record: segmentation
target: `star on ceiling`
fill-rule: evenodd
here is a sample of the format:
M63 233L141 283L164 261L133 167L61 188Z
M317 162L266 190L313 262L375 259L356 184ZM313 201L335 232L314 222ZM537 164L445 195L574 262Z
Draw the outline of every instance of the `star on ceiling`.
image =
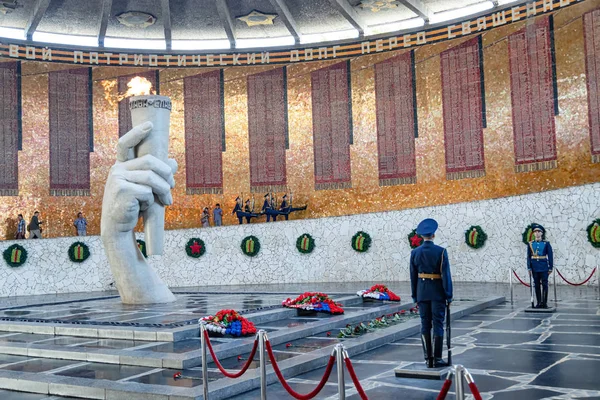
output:
M365 9L369 9L373 12L378 12L385 9L393 9L398 7L399 3L397 0L362 0L359 6Z
M156 22L156 18L152 15L147 13L135 11L129 11L120 14L116 16L117 19L122 25L130 27L143 28L141 29L148 27L152 25Z
M263 13L259 11L254 10L247 14L236 18L246 23L249 27L261 25L273 25L273 21L277 16L277 14L269 14Z

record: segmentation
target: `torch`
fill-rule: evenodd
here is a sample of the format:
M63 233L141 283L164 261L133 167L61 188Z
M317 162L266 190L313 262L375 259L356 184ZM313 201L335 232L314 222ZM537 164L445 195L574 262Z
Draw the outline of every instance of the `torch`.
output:
M166 163L168 159L169 133L171 108L171 99L165 96L147 94L129 97L129 105L133 127L149 121L153 123L153 128L147 137L134 148L135 158L150 154ZM150 207L141 213L143 218L145 239L148 255L162 255L164 244L164 233L165 207L155 194L155 201Z

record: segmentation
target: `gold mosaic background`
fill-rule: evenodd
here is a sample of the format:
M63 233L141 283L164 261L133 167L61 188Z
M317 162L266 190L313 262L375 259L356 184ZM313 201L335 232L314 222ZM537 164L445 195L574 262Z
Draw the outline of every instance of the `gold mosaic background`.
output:
M288 97L290 148L287 152L287 184L294 192L294 205L309 204L307 211L292 214L290 218L310 218L385 211L479 200L537 192L600 181L600 164L591 163L584 54L583 13L600 6L600 1L589 1L554 13L556 58L560 114L555 117L558 158L558 169L515 174L507 36L532 21L523 21L483 33L487 126L484 132L486 176L479 178L447 181L445 172L440 65L439 53L467 39L459 39L421 47L415 51L419 136L416 140L417 184L379 188L377 157L374 76L374 64L396 54L390 53L357 57L351 61L354 134L354 143L351 148L352 189L315 191L313 164L310 71L329 65L331 61L291 65L288 69ZM118 113L115 101L116 87L106 97L102 81L145 70L132 68L98 67L94 69L94 151L91 155L91 197L49 197L48 71L74 67L69 65L22 62L23 150L19 154L19 197L0 197L0 208L3 218L0 228L0 238L13 238L16 227L16 215L22 212L28 222L34 210L39 210L45 222L45 237L70 236L76 234L72 223L78 211L83 211L88 220L88 234L99 234L102 196L105 178L115 159L115 150L118 137ZM225 115L227 150L223 155L224 195L185 195L185 154L183 96L183 77L209 70L169 69L160 72L161 94L170 96L173 102L170 154L178 161L180 168L175 177L178 184L174 190L174 206L167 208L167 229L200 227L201 208L220 202L224 210L224 224L237 224L237 219L231 215L235 197L242 193L247 198L250 194L246 77L276 66L225 68ZM257 208L262 203L262 196L256 196Z

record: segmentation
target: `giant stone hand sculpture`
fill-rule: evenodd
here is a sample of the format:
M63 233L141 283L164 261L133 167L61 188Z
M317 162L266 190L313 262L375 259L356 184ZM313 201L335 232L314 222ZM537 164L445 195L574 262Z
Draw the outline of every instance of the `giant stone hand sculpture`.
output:
M123 303L138 304L164 303L174 301L175 297L153 268L148 264L138 248L133 230L137 224L140 214L146 212L156 201L166 205L171 205L173 201L171 190L175 184L173 176L177 169L176 161L170 159L165 162L150 154L135 158L133 149L148 136L154 127L150 121L135 127L119 139L117 151L117 161L110 171L105 187L102 210L101 225L101 236L110 266Z

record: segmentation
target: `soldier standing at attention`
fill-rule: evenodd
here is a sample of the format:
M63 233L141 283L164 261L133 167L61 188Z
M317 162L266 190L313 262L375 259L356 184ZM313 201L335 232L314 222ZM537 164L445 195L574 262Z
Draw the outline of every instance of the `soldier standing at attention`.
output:
M530 276L532 276L534 281L537 304L534 308L548 308L547 304L548 294L548 278L552 272L553 268L553 251L549 242L542 239L546 229L542 226L537 224L533 228L533 232L535 237L534 241L529 242L527 256L527 266Z
M236 204L232 212L232 214L236 214L237 219L238 217L239 224L243 224L243 216L240 214L242 213L241 202L242 201L240 197L238 196L235 201L236 201Z
M452 301L453 295L452 282L447 252L443 247L438 246L433 243L438 224L434 219L425 219L417 226L416 233L422 236L424 240L422 244L411 252L410 263L410 272L412 295L413 301L418 304L421 320L421 336L425 359L428 368L434 368L444 367L448 365L442 358L444 330L443 326L446 308ZM433 343L431 334L433 324Z

